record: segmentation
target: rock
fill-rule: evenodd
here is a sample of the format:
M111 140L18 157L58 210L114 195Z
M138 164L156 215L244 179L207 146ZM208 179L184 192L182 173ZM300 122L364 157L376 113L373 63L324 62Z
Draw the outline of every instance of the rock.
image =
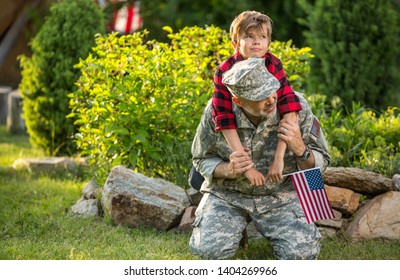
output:
M101 191L101 190L97 183L93 179L89 181L82 191L83 197L86 199L93 199L100 198L99 194Z
M30 172L59 173L62 172L70 172L75 173L78 169L78 165L73 159L65 157L51 157L47 158L21 158L16 160L13 164L13 168L17 170L27 170Z
M82 198L76 202L76 204L71 207L71 212L76 215L87 217L93 217L98 216L100 211L98 203L99 203L97 199L86 199Z
M122 166L116 166L111 170L104 186L101 202L106 215L110 216L114 223L131 227L150 227L159 230L168 230L177 225L178 225L184 211L190 204L187 194L183 189L165 180L149 178L139 173L133 171Z
M357 241L371 239L377 239L400 240L400 192L391 191L375 197L368 202L356 212L354 220L350 222L347 228L346 233L353 241Z
M192 225L195 219L195 216L196 206L191 206L187 208L186 208L179 225L178 227L178 231L182 232L187 231L192 229Z
M343 224L342 217L342 213L334 209L333 210L335 217L334 219L320 220L315 222L316 226L327 227L336 229L340 229L341 228Z
M353 214L357 209L359 205L360 197L361 195L353 192L352 190L336 187L325 185L325 189L330 203L332 207L338 210L343 213L348 214Z
M71 208L71 212L80 216L91 216L102 215L103 208L114 223L131 227L149 227L160 230L168 230L173 228L179 232L184 232L192 229L192 224L195 218L195 210L202 197L200 192L192 188L185 190L169 182L159 179L150 178L118 165L111 171L103 188L99 188L94 180L89 181L82 192L82 198ZM335 186L325 185L327 194L335 215L334 219L322 220L315 222L323 237L335 237L339 233L345 231L350 238L355 241L367 239L400 239L400 191L389 191L377 196L366 193L366 199L360 202L361 194L354 191L350 188L343 188ZM246 240L263 238L251 221L244 231L241 246L246 247ZM364 171L349 171L349 168L335 168L336 172L344 169L346 174L345 178L362 181L354 178L362 176ZM379 186L388 185L386 180L382 184L380 176L368 174L366 178L378 178L377 182L368 184ZM396 174L391 181L393 188L398 189L400 184L400 175ZM340 177L340 173L334 173L336 178ZM351 222L348 215L353 215ZM354 186L354 182L346 185ZM101 198L102 205L97 201ZM100 189L103 194L98 194ZM346 186L343 178L342 183Z
M329 238L333 238L337 236L337 231L335 229L328 227L318 227L318 229L323 239L324 238L329 237Z

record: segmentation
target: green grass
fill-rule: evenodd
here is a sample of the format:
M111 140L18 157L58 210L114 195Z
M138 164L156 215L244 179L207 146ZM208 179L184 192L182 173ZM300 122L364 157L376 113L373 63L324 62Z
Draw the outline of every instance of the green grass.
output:
M46 155L41 151L33 149L29 143L29 139L27 135L23 134L19 135L13 135L9 134L4 126L0 126L0 166L6 166L11 165L17 159L23 157L27 158L32 157L43 157Z
M45 156L44 154L31 148L27 135L8 135L4 127L0 127L0 259L7 260L80 260L84 259L103 260L186 260L199 259L190 253L188 246L190 233L179 233L175 231L161 232L150 229L134 229L115 225L106 218L81 218L71 215L69 211L71 207L81 196L82 189L89 180L70 176L59 177L30 174L26 172L16 171L11 168L12 162L19 157ZM400 242L370 241L353 244L341 238L323 239L320 259L329 260L367 260L400 259ZM265 240L251 240L247 249L240 249L234 259L247 259L252 260L273 259L273 254L270 245Z

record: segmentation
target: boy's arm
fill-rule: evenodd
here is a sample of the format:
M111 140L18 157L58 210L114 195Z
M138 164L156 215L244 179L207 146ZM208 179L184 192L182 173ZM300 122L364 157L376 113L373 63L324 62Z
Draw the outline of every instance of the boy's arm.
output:
M279 138L278 139L277 147L274 156L274 160L268 172L267 177L267 181L270 182L277 182L283 179L284 157L285 152L287 147L287 145L285 141ZM289 122L293 122L297 124L298 123L298 119L297 112L290 112L288 113L283 115L283 119Z
M302 108L300 100L290 85L281 61L275 56L269 52L265 56L266 60L267 70L277 78L281 85L277 92L278 98L278 102L277 104L278 110L281 116L285 116L286 113L300 111Z
M237 132L236 129L223 129L225 130L221 130L221 131L233 152L234 155L237 152L243 152L248 153L248 150L243 147ZM257 186L262 186L266 183L266 179L264 175L258 171L253 167L250 168L245 170L244 173L245 177L249 180L252 185Z
M212 100L212 112L216 130L221 130L229 146L233 152L237 151L241 152L246 151L242 145L236 130L236 125L235 116L232 110L232 97L226 86L222 82L222 77L223 69L228 70L229 66L229 62L224 62L219 66L214 75L214 94ZM259 172L254 168L252 168L243 173L253 186L261 186L266 183L266 179L264 175Z
M233 150L231 151L244 151L244 149L241 143L237 132L236 129L223 129L221 131L225 138L228 143L229 147Z
M276 149L273 162L269 169L267 176L267 181L270 182L277 182L283 179L284 157L284 156L287 146L286 142L281 139L278 138L277 148Z
M236 129L236 125L235 118L232 108L232 104L231 95L229 91L226 86L222 82L222 77L223 71L220 67L227 67L224 63L216 70L213 78L214 86L214 91L212 99L212 112L213 118L215 125L215 130L225 130L225 129L229 130Z
M297 112L301 110L302 108L299 97L295 93L291 87L285 72L282 64L280 60L275 56L269 52L265 55L266 61L267 70L277 78L281 85L277 92L278 98L277 107L280 114L284 120L293 121L297 122ZM268 182L276 182L283 179L282 173L284 166L283 159L287 146L282 139L278 139L277 149L275 153L274 161L270 167L267 177Z

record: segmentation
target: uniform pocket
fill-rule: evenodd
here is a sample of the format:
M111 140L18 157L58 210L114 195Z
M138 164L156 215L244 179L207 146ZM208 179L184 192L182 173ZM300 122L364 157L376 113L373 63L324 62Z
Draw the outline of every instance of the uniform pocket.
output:
M194 227L198 227L202 219L202 216L198 216L196 215L195 219L192 225Z
M190 241L190 246L192 250L193 251L198 253L196 254L201 254L201 245L202 237L200 224L202 220L203 216L203 209L206 201L207 201L209 194L207 193L205 194L204 194L195 212L195 218L193 223L192 224L193 232L192 230L192 235Z
M195 219L192 225L194 227L198 227L202 219L203 213L203 209L208 199L210 194L209 193L205 193L202 198L195 212Z

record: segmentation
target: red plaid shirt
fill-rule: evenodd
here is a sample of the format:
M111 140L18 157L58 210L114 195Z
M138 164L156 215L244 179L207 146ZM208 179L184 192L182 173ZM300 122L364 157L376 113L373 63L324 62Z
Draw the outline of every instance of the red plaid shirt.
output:
M235 117L232 111L232 104L231 95L228 89L222 82L222 74L230 69L235 62L244 60L243 56L237 51L236 53L220 64L217 69L214 75L214 93L212 102L213 106L212 110L214 122L216 126L216 130L227 129L236 129ZM292 89L287 78L281 62L278 58L268 51L264 56L266 63L267 70L277 78L281 85L277 92L278 100L277 105L279 113L282 115L289 112L298 111L302 109L299 99Z

